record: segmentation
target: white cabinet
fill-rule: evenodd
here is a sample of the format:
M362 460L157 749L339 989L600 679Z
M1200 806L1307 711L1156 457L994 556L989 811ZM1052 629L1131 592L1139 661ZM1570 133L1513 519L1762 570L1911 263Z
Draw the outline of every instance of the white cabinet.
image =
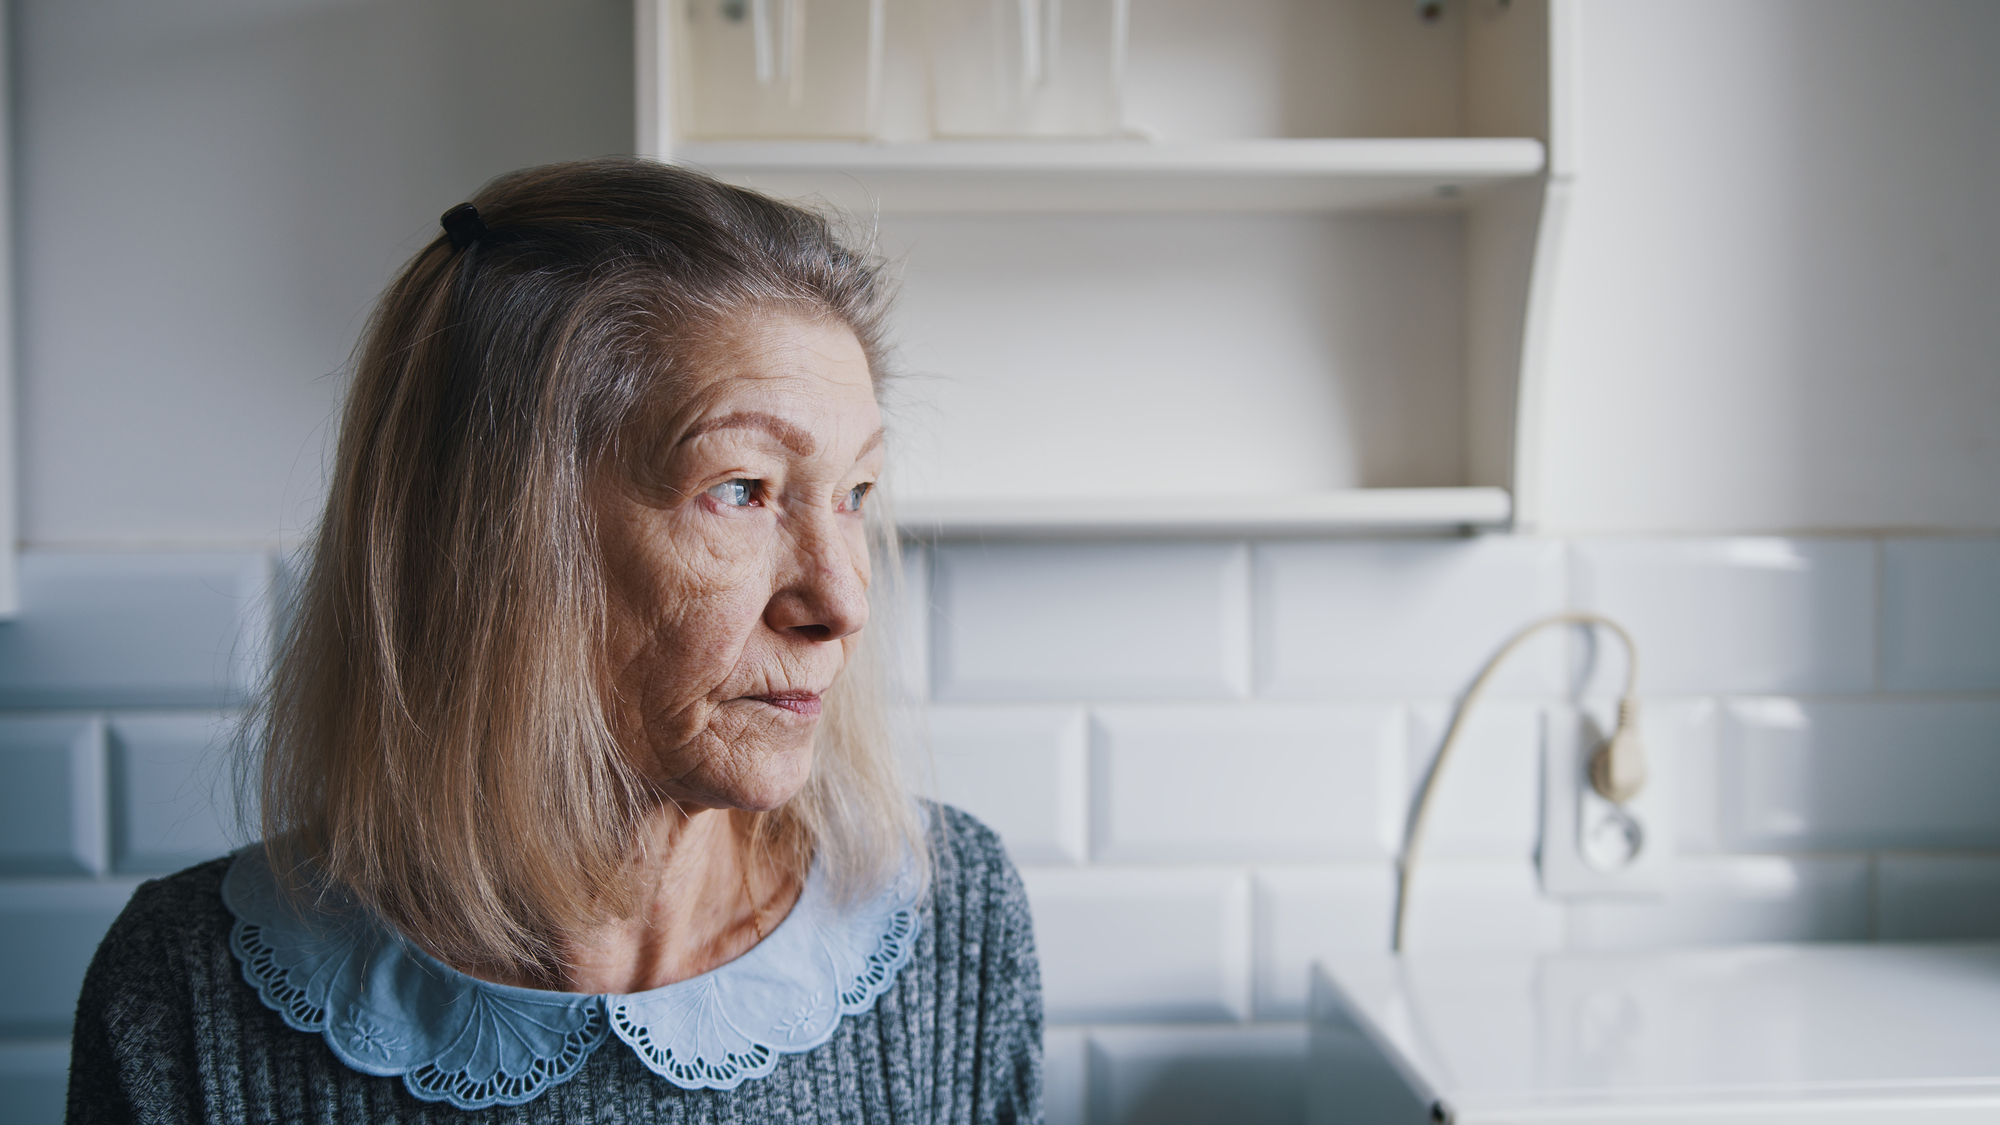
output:
M1307 1122L1369 1125L1619 1122L1623 1125L1828 1122L1843 1125L1924 1125L2000 1120L2000 944L1888 943L1715 945L1680 949L1551 953L1345 954L1312 967L1308 1016Z
M1430 21L1408 0L1131 0L1124 108L1128 136L1101 140L930 141L923 0L886 0L877 141L679 141L674 110L673 33L682 0L639 0L640 150L788 197L817 199L847 211L903 273L892 471L900 518L913 531L1001 533L1224 532L1523 525L1534 517L1531 463L1544 293L1569 172L1565 122L1569 0L1452 0Z

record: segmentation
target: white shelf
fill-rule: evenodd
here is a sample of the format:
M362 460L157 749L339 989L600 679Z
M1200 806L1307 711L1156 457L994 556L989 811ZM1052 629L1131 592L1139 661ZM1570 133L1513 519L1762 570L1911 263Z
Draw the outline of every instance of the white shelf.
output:
M891 144L807 141L682 143L673 149L674 160L783 197L820 197L844 207L911 213L1204 211L1298 211L1459 206L1490 185L1536 177L1545 168L1545 147L1535 138L1273 139L1170 143L1135 141L968 141Z
M677 5L639 0L638 149L774 195L851 214L906 282L898 330L917 369L936 377L920 443L905 443L903 475L939 491L899 503L898 526L915 536L1219 536L1451 531L1532 526L1548 281L1573 171L1569 122L1577 0L1448 6L1440 22L1372 0L1248 0L1163 6L1132 21L1124 118L1165 139L928 141L930 50L919 29L890 17L883 42L878 127L897 141L699 140L684 134L714 127L675 103ZM1106 466L1065 465L1039 477L1006 449L1074 449L1091 417L1116 421L1116 448L1091 448ZM1361 480L1499 485L1267 494L1271 480L1306 490ZM1110 496L1069 499L1064 481L1093 481ZM1207 430L1213 450L1192 455L1189 436ZM1121 482L1148 482L1150 494L1116 495ZM1190 467L1189 456L1207 456L1221 469Z
M1360 489L1273 497L1126 497L1099 499L905 499L896 504L896 520L905 533L923 537L1017 537L1300 534L1362 530L1443 530L1505 526L1513 513L1508 491L1493 487Z

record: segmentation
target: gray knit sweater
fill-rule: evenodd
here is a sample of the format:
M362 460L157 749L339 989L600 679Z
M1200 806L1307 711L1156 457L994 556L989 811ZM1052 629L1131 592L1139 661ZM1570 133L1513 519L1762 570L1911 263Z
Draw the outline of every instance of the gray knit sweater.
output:
M783 1056L774 1072L729 1091L682 1089L655 1075L616 1040L596 1050L576 1077L522 1106L468 1111L412 1097L400 1078L367 1076L341 1064L319 1035L292 1030L246 983L229 944L233 918L219 897L226 857L142 886L107 934L85 978L73 1035L69 1107L70 1122L507 1122L924 1122L1036 1122L1041 1118L1041 1001L1029 912L1019 879L992 832L964 813L942 808L936 877L914 956L871 1010L843 1017L831 1041L807 1053Z

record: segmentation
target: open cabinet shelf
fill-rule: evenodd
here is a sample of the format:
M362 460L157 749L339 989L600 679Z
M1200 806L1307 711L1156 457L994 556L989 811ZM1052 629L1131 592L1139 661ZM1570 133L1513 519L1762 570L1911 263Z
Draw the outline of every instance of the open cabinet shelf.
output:
M1278 535L1318 533L1333 530L1384 532L1505 527L1511 516L1511 500L1505 489L1470 487L1353 489L1286 496L998 500L954 499L904 501L895 508L897 521L908 533L920 537L1049 538L1083 536L1224 535Z
M944 140L929 137L923 0L890 0L876 140L716 140L676 119L675 24L687 0L639 0L640 150L779 196L844 211L900 273L903 293L894 334L906 373L892 411L891 492L900 526L917 536L1213 535L1530 527L1544 292L1566 193L1567 0L1459 0L1429 25L1395 0L1166 0L1133 6L1123 138Z
M1465 206L1489 186L1532 178L1544 171L1544 146L1534 138L1259 138L1184 142L1108 141L766 142L702 142L675 146L675 160L787 197L821 199L860 213L948 213L1299 211Z

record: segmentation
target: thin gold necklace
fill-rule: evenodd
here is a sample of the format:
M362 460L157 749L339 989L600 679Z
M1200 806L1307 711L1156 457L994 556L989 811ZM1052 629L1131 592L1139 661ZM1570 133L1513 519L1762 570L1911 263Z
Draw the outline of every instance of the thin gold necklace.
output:
M748 873L748 863L740 864L740 871L742 878L742 886L747 904L751 910L753 927L759 943L765 939L766 935L761 919L761 910L751 889Z

